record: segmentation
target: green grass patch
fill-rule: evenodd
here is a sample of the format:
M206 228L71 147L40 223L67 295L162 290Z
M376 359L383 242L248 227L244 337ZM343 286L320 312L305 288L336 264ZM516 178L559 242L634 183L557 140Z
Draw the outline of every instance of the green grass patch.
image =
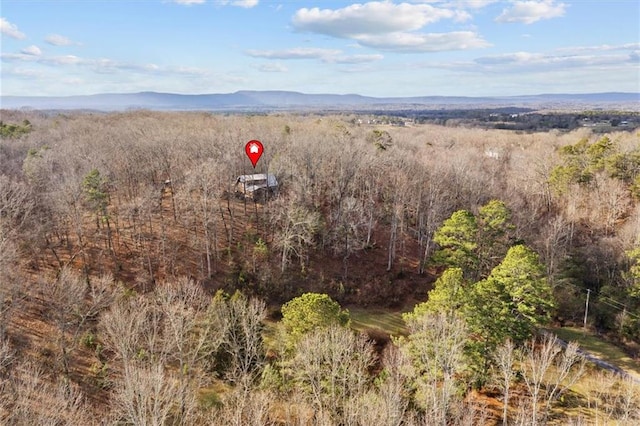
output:
M365 332L374 330L380 332L394 336L406 335L408 332L406 325L402 317L402 312L397 312L379 309L350 308L351 326L355 331Z
M263 322L264 327L262 332L263 340L264 347L267 352L272 351L278 351L278 331L280 324L278 321L268 319Z
M592 355L604 361L620 368L624 370L635 377L640 378L640 363L634 360L622 350L616 346L589 332L585 332L579 328L566 327L550 329L550 331L556 334L559 338L568 342L572 341L576 341L582 349L588 352Z

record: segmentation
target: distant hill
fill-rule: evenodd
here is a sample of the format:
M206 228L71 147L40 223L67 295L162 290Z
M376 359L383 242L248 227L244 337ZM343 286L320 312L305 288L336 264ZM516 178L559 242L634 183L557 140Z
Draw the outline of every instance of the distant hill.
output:
M640 109L640 93L621 93L617 92L582 94L548 94L504 97L457 97L439 96L393 97L382 98L365 96L354 94L310 94L288 91L238 91L234 93L222 94L195 94L191 95L153 92L146 92L123 94L100 94L81 96L53 97L31 96L0 96L0 107L5 109L78 110L118 111L135 109L168 110L245 111L307 110L377 110L394 109L515 107L563 109L581 108Z

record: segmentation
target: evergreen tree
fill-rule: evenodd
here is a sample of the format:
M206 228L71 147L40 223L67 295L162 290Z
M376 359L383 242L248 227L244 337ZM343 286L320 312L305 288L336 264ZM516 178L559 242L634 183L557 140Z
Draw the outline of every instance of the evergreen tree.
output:
M404 315L404 319L408 322L416 319L428 313L433 313L452 314L460 310L468 302L468 294L471 289L468 283L464 278L462 269L458 268L448 268L436 281L433 288L428 294L428 300L415 306L414 311Z
M554 305L552 292L545 275L544 268L535 252L524 245L518 245L510 248L502 262L492 270L488 278L477 283L470 298L465 314L471 329L485 344L493 348L509 337L517 342L522 342L530 337L535 327L542 325L548 321Z
M312 293L306 293L291 300L283 305L281 309L282 317L282 321L287 337L286 345L288 349L292 349L303 336L311 331L319 328L323 328L335 325L342 326L347 326L350 320L348 311L341 309L340 305L326 294Z
M438 244L440 248L434 252L433 259L436 263L452 267L460 268L463 272L465 276L473 276L476 270L478 259L475 251L477 247L477 241L476 239L478 228L475 216L470 212L466 210L458 210L452 214L450 218L444 221L442 225L434 234L434 241Z
M100 220L107 221L108 219L107 207L109 202L107 188L107 182L97 169L92 169L85 177L82 183L86 198L86 200L90 207L96 214L96 220L97 226L99 226Z
M460 210L453 213L449 219L445 220L434 236L434 241L439 245L439 249L434 252L433 261L438 264L462 269L464 277L470 279L477 279L487 276L491 269L497 265L504 256L513 237L512 232L514 227L511 221L511 212L504 202L499 200L491 200L479 209L477 217L467 210Z
M478 218L479 226L477 239L478 243L479 276L483 277L490 272L491 269L496 266L505 255L507 251L511 238L511 232L515 228L511 222L511 211L502 200L491 200L479 209Z

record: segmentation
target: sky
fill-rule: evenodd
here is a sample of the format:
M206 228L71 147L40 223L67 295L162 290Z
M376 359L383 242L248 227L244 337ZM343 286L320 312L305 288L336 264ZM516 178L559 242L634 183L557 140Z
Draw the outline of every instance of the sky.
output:
M416 0L359 2L319 0L2 0L0 7L0 95L58 96L151 91L189 94L230 93L240 90L287 90L308 93L358 94L372 96L505 96L556 93L640 92L640 3L636 0L515 0Z

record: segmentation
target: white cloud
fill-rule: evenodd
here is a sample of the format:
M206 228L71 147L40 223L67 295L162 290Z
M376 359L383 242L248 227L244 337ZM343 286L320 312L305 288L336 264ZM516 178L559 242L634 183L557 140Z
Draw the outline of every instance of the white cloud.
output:
M80 65L89 67L95 72L101 74L114 74L120 71L124 71L136 73L152 73L160 68L157 65L149 64L121 63L111 59L105 58L101 58L97 59L88 59L81 62Z
M27 54L23 53L2 53L0 56L1 60L7 62L12 62L16 61L31 62L36 61L38 58L32 55Z
M562 47L548 53L516 52L505 54L481 57L476 59L474 63L488 67L508 67L505 69L539 69L543 68L552 69L584 67L621 66L634 65L634 57L640 49L640 43L628 43L619 45L605 45Z
M497 2L501 0L412 0L413 3L426 3L439 4L445 7L451 7L463 9L480 9Z
M64 36L57 34L50 34L45 38L45 42L52 45L59 46L79 45L79 43L75 42Z
M215 3L219 5L224 6L230 5L245 8L253 8L259 4L259 0L214 0L214 4ZM177 4L189 6L198 4L202 4L206 3L206 0L172 0L172 2Z
M340 50L316 48L291 48L293 49L273 50L249 50L245 52L248 56L271 59L321 59L329 56L333 56L341 54Z
M42 53L41 49L34 45L31 45L21 50L21 53L28 55L36 56L40 56Z
M257 0L240 0L232 2L232 4L237 6L247 8L251 8L257 5L258 5L259 1Z
M455 31L447 33L425 33L418 31L426 26L444 19L456 21L466 21L472 17L469 13L460 9L452 9L435 7L429 4L402 3L396 4L389 1L376 1L362 4L355 4L339 9L302 8L297 11L292 20L292 25L296 30L316 33L358 41L359 45L381 50L414 53L483 48L491 45L473 31ZM438 2L448 7L454 4L481 7L493 2L486 0L484 1L472 1Z
M440 33L431 33L427 34L419 33L405 33L401 32L379 35L361 35L356 38L362 45L383 50L390 50L400 52L431 52L472 49L488 47L492 45L473 32L467 31L458 31L460 32Z
M383 55L377 54L369 54L345 55L341 50L317 48L290 48L292 49L274 50L249 50L245 52L247 55L258 58L289 60L309 59L314 60L319 60L325 63L344 64L359 64L377 61L383 59Z
M157 73L168 75L174 75L194 77L203 77L207 76L211 74L209 70L201 68L195 67L180 66L176 66L161 68L154 65L146 65L138 68L139 71L148 73L152 72Z
M514 53L476 58L475 63L489 68L496 67L509 67L520 70L524 69L533 70L557 68L561 68L590 67L608 65L618 65L623 64L632 60L632 56L623 54L611 55L560 55L524 52L514 52Z
M455 6L461 7L465 7L474 9L478 9L483 8L491 4L495 3L500 0L458 0L453 2Z
M606 73L612 70L623 72L636 72L638 53L635 43L616 46L589 46L566 48L560 48L550 52L530 52L524 51L479 57L475 59L467 61L437 62L425 62L413 65L417 68L441 69L468 73L493 75L497 74L506 75L519 75L538 74L543 75L554 72L599 73Z
M363 4L354 4L341 9L331 9L307 8L299 9L294 15L292 21L293 26L296 30L323 34L341 38L352 38L360 35L383 34L417 30L429 24L445 19L465 20L471 18L467 12L436 8L427 4L413 4L403 3L397 4L387 1L381 2L371 2Z
M260 0L217 0L217 4L218 3L222 5L230 5L245 8L252 8L258 5L259 1Z
M47 57L43 58L39 61L45 64L54 65L74 65L86 63L86 61L84 61L80 58L74 55L64 55L62 56L57 56Z
M19 79L30 80L41 79L45 75L42 71L34 69L28 68L15 68L13 69L5 70L4 68L2 71L2 76L8 76L14 77Z
M640 43L627 43L620 45L607 45L607 44L592 46L585 46L567 47L556 49L556 51L561 52L605 52L607 51L640 50Z
M201 77L209 76L212 73L206 69L192 67L178 66L169 66L163 67L150 63L145 64L126 62L120 62L106 58L83 58L73 55L49 56L37 56L33 54L29 54L24 53L1 53L0 58L3 62L30 63L35 63L65 70L69 70L72 67L79 67L89 69L95 73L100 74L109 74L124 73L144 75L164 76Z
M333 57L329 57L323 58L323 61L328 63L345 64L360 64L369 63L381 60L385 57L380 54L358 54L356 55L341 55Z
M16 25L11 23L4 18L0 18L0 33L16 39L25 39L26 35L20 31Z
M266 63L268 64L263 64L256 68L260 71L265 72L286 72L288 71L287 67L282 64L278 63Z
M530 64L534 62L539 62L545 59L545 55L539 53L521 52L515 52L506 54L489 56L482 57L475 59L476 63L484 65L492 65L515 64Z
M511 8L505 8L499 16L495 20L496 22L507 23L518 23L531 24L540 20L560 17L564 15L566 10L566 4L562 3L556 3L555 0L544 0L540 1L516 1Z

